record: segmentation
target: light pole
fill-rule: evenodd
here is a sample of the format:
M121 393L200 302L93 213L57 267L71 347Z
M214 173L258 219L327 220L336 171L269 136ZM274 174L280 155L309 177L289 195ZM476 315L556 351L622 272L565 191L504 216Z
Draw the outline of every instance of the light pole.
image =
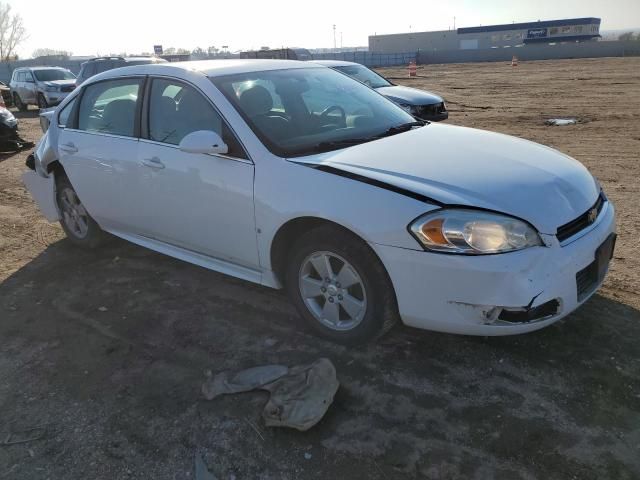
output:
M333 35L334 51L334 53L337 47L336 40L336 26L337 25L333 24Z

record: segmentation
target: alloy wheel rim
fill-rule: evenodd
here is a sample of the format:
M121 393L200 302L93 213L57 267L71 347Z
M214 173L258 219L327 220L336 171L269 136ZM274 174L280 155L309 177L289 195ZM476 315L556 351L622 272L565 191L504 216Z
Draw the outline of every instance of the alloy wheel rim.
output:
M67 187L62 190L60 197L60 201L63 218L64 223L74 236L81 239L86 237L88 230L88 213L81 203L74 190L68 187Z
M358 326L362 321L367 310L367 299L364 283L355 268L344 258L332 252L322 251L310 254L302 263L299 273L299 288L301 296L307 308L317 321L329 328L336 331L348 331Z

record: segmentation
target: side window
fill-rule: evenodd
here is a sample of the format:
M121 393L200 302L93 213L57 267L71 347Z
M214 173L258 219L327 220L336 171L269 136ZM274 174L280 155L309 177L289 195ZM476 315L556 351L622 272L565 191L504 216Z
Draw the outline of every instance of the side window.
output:
M25 80L25 72L18 72L17 77L17 81L20 82L24 82Z
M135 135L135 127L136 107L142 83L142 79L122 79L101 82L90 85L85 89L81 99L78 115L78 129L90 132L95 132L132 137Z
M241 146L221 117L203 96L192 87L175 81L160 79L155 79L152 84L149 102L149 139L155 141L174 145L178 145L186 135L195 131L206 130L217 132L229 147L229 155L241 158L247 158Z
M59 112L58 117L58 123L59 127L65 128L68 123L70 115L76 102L77 97L72 100Z
M25 81L28 82L34 82L34 79L32 73L29 71L25 71L27 72L24 72L25 77Z

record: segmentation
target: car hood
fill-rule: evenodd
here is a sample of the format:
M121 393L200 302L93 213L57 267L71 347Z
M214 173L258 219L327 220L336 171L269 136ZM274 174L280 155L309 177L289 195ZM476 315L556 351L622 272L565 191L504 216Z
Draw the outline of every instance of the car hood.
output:
M76 79L69 79L65 80L55 80L43 82L44 83L49 85L64 86L75 85Z
M413 88L401 86L376 87L376 91L397 103L416 105L427 105L444 102L440 96L430 92Z
M404 133L343 149L307 157L295 158L296 162L330 167L362 176L428 197L446 205L471 206L505 213L528 221L542 233L555 234L558 227L574 219L592 207L599 194L599 185L586 168L579 162L551 148L511 136L480 130L448 125L429 124Z

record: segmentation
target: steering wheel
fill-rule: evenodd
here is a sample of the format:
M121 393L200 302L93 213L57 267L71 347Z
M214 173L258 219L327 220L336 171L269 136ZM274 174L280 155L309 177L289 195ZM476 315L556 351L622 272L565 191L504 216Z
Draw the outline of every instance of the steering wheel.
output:
M338 111L340 114L343 126L344 125L346 125L346 113L345 111L342 107L335 105L327 107L324 111L321 112L320 117L324 119L326 119L330 113L334 111Z

